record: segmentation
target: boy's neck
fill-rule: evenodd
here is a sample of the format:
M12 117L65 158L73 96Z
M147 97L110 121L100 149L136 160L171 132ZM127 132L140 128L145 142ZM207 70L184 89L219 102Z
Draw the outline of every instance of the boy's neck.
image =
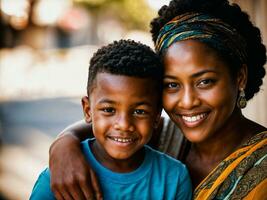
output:
M145 155L145 149L143 148L138 151L133 155L130 157L126 159L115 159L109 156L103 148L98 144L96 140L94 140L91 144L90 142L90 147L93 154L98 162L105 167L114 172L121 173L127 173L131 172L135 170L143 163Z

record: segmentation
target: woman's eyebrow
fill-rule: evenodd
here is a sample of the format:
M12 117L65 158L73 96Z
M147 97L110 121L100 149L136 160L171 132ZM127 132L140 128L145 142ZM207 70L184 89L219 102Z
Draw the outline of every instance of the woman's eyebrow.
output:
M213 69L205 69L207 70L202 70L191 75L191 77L195 78L200 76L206 73L218 73L218 71Z
M176 77L171 75L164 75L164 80L165 78L172 79L176 79Z
M209 69L205 69L207 70L202 70L191 75L191 77L196 78L194 77L198 77L206 73L218 73L218 71L217 70ZM170 75L165 75L164 78L171 79L178 79L174 76Z

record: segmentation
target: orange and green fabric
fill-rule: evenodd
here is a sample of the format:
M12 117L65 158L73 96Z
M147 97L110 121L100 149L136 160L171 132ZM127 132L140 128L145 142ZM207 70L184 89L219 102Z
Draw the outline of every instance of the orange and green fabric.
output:
M267 199L267 131L258 134L254 136L237 150L229 156L222 162L211 172L209 176L204 179L195 190L194 195L194 200L204 200L217 199L215 200L247 199L252 200L250 199L260 200Z
M156 51L160 54L164 52L173 44L180 41L191 40L196 40L204 43L213 48L224 55L228 55L234 61L241 64L246 63L247 59L247 52L246 43L245 39L241 36L237 30L230 25L226 23L220 19L213 16L202 13L189 12L177 16L164 25L160 30L155 46Z

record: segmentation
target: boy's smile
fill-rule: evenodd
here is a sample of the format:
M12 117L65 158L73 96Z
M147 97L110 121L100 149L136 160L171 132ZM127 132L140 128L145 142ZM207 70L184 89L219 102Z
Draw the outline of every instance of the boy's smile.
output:
M160 94L158 94L155 82L153 80L146 78L139 78L121 75L115 75L107 73L99 73L96 77L93 88L90 94L89 101L87 97L82 98L84 110L87 121L92 121L93 131L96 140L93 146L93 151L97 159L105 166L113 170L118 171L122 170L111 165L113 163L119 161L123 163L122 161L132 167L130 163L136 163L136 160L140 160L140 155L136 154L150 139L154 128L157 124L157 120L159 119L161 109L159 108Z

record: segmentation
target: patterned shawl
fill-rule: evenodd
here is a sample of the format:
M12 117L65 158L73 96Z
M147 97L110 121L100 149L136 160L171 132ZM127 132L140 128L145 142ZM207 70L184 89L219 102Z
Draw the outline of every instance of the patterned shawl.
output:
M216 167L199 185L195 190L194 195L194 199L199 200L206 200L215 199L219 200L236 199L256 199L260 200L267 199L267 130L254 136L237 150L229 156Z

